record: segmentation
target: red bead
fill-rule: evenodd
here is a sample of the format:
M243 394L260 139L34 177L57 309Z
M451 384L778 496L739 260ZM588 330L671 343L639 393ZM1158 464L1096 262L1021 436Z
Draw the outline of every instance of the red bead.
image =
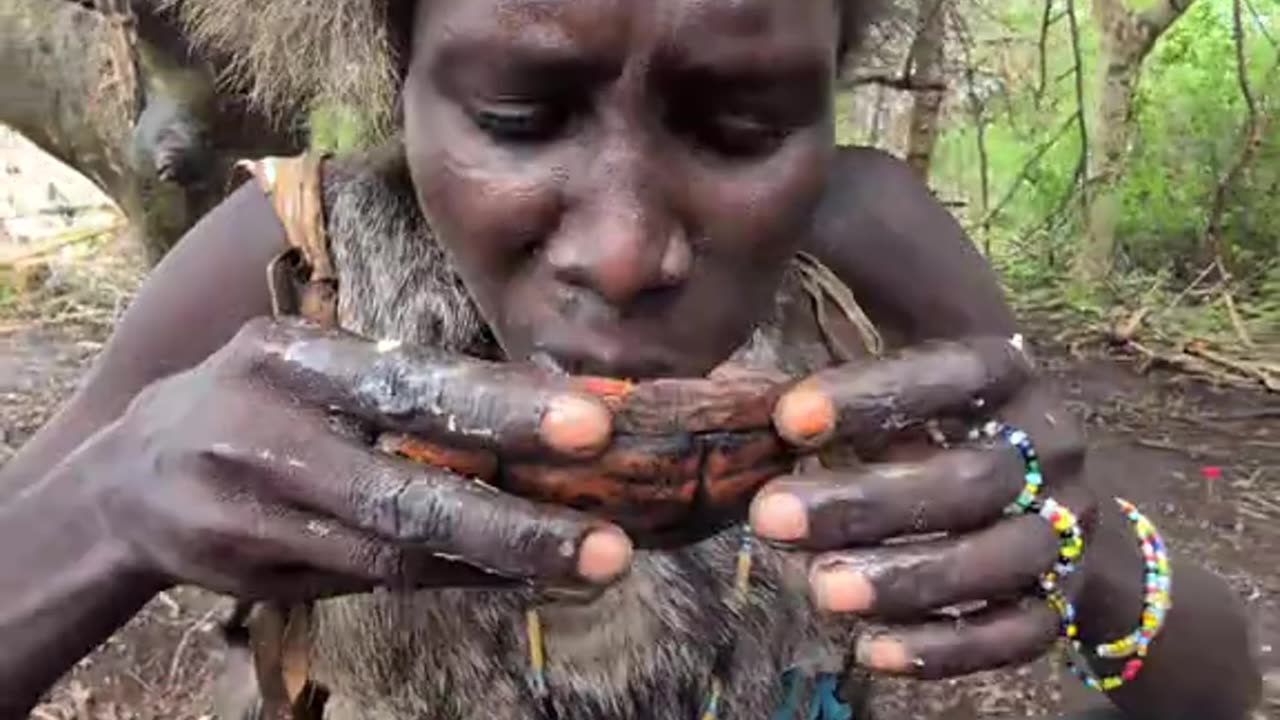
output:
M1122 677L1126 682L1130 682L1134 680L1140 671L1143 665L1143 661L1136 659L1127 662L1122 672Z

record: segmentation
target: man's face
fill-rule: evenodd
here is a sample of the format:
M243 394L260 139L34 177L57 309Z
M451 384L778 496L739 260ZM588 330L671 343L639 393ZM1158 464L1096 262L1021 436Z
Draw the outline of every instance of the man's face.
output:
M732 353L768 309L786 263L807 231L832 152L831 91L837 34L835 3L827 0L426 0L414 28L414 48L405 91L405 136L409 165L421 205L511 359L546 354L568 371L632 377L703 374Z

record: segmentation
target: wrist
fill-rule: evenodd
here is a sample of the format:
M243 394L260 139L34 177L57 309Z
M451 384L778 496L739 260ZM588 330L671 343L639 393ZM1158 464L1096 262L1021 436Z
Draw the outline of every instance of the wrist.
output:
M1138 541L1124 520L1109 502L1104 504L1099 523L1091 543L1084 568L1082 588L1076 603L1081 641L1087 648L1121 637L1133 631L1140 623L1144 607L1144 565Z
M165 585L140 567L126 545L109 535L98 508L69 464L64 465L0 506L0 543L13 551L0 553L0 696L18 703L31 702L71 666L126 622Z

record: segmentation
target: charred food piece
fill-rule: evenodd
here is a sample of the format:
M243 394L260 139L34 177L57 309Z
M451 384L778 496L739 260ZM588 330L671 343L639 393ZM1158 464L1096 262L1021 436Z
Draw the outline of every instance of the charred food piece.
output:
M626 530L640 547L660 547L694 543L744 519L751 499L766 482L791 470L797 458L772 429L771 416L774 404L786 386L774 376L741 374L718 379L669 379L634 383L606 378L574 378L576 387L601 399L614 413L614 439L603 455L586 462L562 463L497 457L490 452L445 448L405 436L383 436L382 448L412 460L447 468L536 501L564 505L606 518Z

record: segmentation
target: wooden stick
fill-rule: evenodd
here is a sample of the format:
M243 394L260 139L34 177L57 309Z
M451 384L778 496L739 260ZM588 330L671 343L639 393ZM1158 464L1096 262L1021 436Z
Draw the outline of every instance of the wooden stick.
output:
M1268 391L1280 393L1280 381L1261 369L1246 363L1233 360L1215 352L1211 351L1200 342L1192 342L1187 344L1184 350L1187 354L1198 357L1225 368L1229 369L1260 382Z
M33 260L52 253L67 246L94 239L121 230L125 225L117 222L110 225L87 229L75 230L55 236L39 244L35 247L4 257L0 257L0 268L13 269L25 262Z
M1245 347L1251 349L1255 348L1256 346L1249 334L1238 311L1231 294L1229 290L1223 289L1222 298L1227 310L1230 319L1238 338Z

